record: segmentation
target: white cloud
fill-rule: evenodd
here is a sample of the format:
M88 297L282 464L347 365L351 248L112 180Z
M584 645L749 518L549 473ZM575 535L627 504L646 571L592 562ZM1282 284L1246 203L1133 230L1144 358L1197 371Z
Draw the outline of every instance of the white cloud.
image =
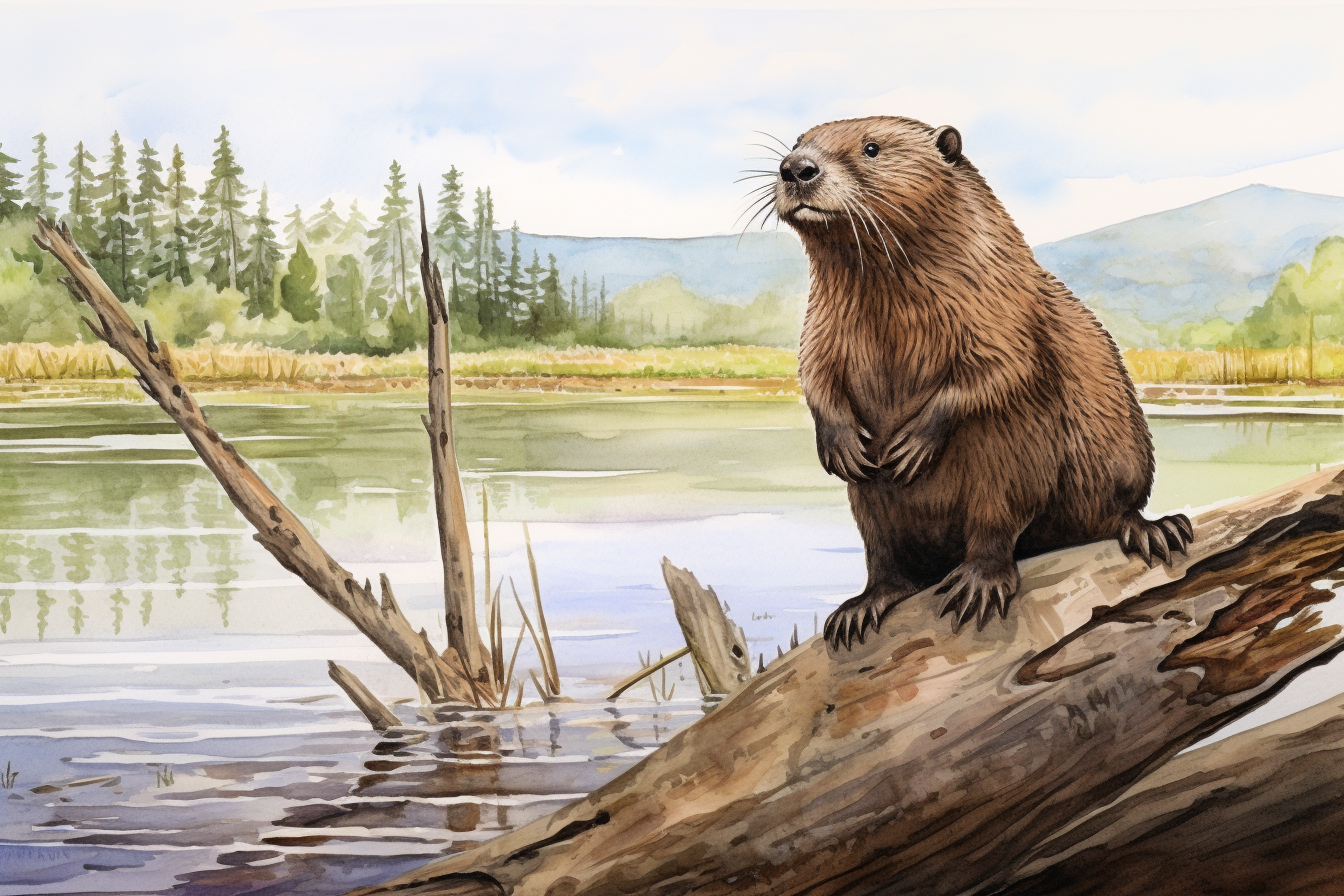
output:
M1344 192L1330 154L1344 148L1344 119L1332 113L1344 68L1334 37L1344 29L1344 11L1337 8L1239 9L1188 1L1179 9L1100 9L1093 3L1061 2L1031 9L957 9L953 3L848 3L849 9L786 1L584 5L246 3L235 5L47 3L7 8L7 85L0 143L26 167L31 134L44 129L60 165L80 138L102 159L113 128L131 145L146 137L163 152L179 141L194 172L203 171L220 124L228 124L249 185L267 182L275 208L315 208L328 193L355 193L372 218L393 158L429 190L451 163L464 172L469 186L492 185L499 217L533 231L678 236L730 231L747 189L733 182L741 168L758 167L757 129L787 141L818 121L868 114L903 114L962 129L969 153L1034 241L1052 239L1259 180L1319 192ZM52 20L81 22L55 38Z

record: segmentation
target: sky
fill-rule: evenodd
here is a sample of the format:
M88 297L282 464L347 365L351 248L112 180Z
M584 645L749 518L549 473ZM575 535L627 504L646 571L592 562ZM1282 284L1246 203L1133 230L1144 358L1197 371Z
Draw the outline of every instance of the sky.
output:
M166 155L178 143L201 181L220 125L228 126L248 185L269 187L273 218L297 204L311 212L327 195L352 200L372 219L393 158L430 194L451 164L463 171L469 189L491 185L498 220L530 232L592 236L684 237L740 230L748 183L734 183L744 171L777 165L755 143L788 142L813 124L846 117L893 113L960 129L966 150L1034 245L1258 183L1344 196L1344 51L1344 10L1337 5L1274 7L1196 2L1171 5L1063 2L1034 5L862 2L821 6L801 0L677 3L520 4L256 2L98 3L0 0L0 147L28 172L33 134L45 132L62 171L81 139L103 160L112 130L137 147L144 138Z

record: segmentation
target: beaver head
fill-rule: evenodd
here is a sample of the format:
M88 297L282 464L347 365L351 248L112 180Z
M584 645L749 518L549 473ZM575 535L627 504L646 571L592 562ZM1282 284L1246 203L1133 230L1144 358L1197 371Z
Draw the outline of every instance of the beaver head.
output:
M963 155L961 134L950 125L936 128L905 117L872 117L824 123L807 131L781 160L774 186L774 208L779 218L796 229L814 262L837 252L867 260L881 259L882 267L904 261L908 269L915 245L935 239L966 233L967 218L999 206L975 169Z

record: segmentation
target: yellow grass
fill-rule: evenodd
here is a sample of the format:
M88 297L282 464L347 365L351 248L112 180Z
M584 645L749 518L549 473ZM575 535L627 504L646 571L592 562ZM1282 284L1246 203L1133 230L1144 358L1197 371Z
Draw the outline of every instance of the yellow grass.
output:
M501 350L453 355L453 373L466 377L535 377L539 376L624 377L741 378L787 377L797 375L796 353L788 349L730 346L627 350L582 348L562 350ZM251 345L200 345L171 352L182 378L193 381L243 381L279 384L330 380L426 377L427 363L423 350L387 357L336 354L300 353ZM129 378L134 374L126 360L102 344L56 345L15 343L0 346L0 380L41 380Z
M726 345L706 347L650 348L631 350L580 348L559 350L505 349L453 355L453 369L456 376L483 379L554 377L601 378L762 379L788 378L797 376L797 355L792 349ZM204 341L193 348L175 350L172 356L183 378L190 381L274 384L424 379L428 370L423 350L387 357L296 352L253 345L213 345ZM1241 384L1303 382L1309 380L1344 382L1344 345L1323 342L1314 347L1310 366L1306 348L1194 350L1124 349L1123 356L1132 377L1138 383ZM121 356L101 344L54 345L13 343L0 346L0 381L130 379L134 373Z
M1309 357L1305 346L1282 349L1254 349L1238 347L1224 349L1187 351L1173 350L1125 349L1122 355L1134 381L1142 383L1172 383L1224 385L1318 381L1337 382L1344 378L1344 346L1333 343L1318 343Z

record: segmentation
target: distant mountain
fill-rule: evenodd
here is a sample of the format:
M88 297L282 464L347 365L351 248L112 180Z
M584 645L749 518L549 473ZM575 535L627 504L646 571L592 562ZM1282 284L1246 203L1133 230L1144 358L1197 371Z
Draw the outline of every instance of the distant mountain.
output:
M1235 324L1265 299L1281 267L1292 262L1309 262L1313 249L1326 236L1344 233L1344 198L1255 185L1183 207L1145 216L1034 248L1037 259L1097 312L1121 345L1150 347L1173 344L1179 327L1221 317ZM783 343L795 340L808 285L808 265L797 237L785 228L779 231L682 239L584 238L519 234L525 265L536 250L544 263L554 253L566 280L587 270L594 295L600 278L606 276L609 301L620 295L620 315L631 339L670 339L755 338ZM732 314L713 312L714 303L738 306ZM500 242L507 249L507 232Z
M1264 301L1281 267L1294 261L1308 262L1317 243L1328 235L1344 234L1344 198L1253 185L1191 205L1122 222L1098 230L1035 247L1036 258L1099 314L1120 342L1135 345L1156 345L1169 339L1171 331L1185 323L1201 323L1217 316L1238 323L1252 307Z
M520 234L520 249L525 266L530 263L534 249L544 266L548 254L554 254L565 279L587 272L594 295L600 278L605 276L609 296L634 285L672 274L679 278L684 288L707 300L742 306L750 303L763 293L774 293L784 298L805 297L808 286L808 267L799 240L791 231L776 231L677 239L619 238L587 238ZM502 232L500 244L508 252L508 232Z

